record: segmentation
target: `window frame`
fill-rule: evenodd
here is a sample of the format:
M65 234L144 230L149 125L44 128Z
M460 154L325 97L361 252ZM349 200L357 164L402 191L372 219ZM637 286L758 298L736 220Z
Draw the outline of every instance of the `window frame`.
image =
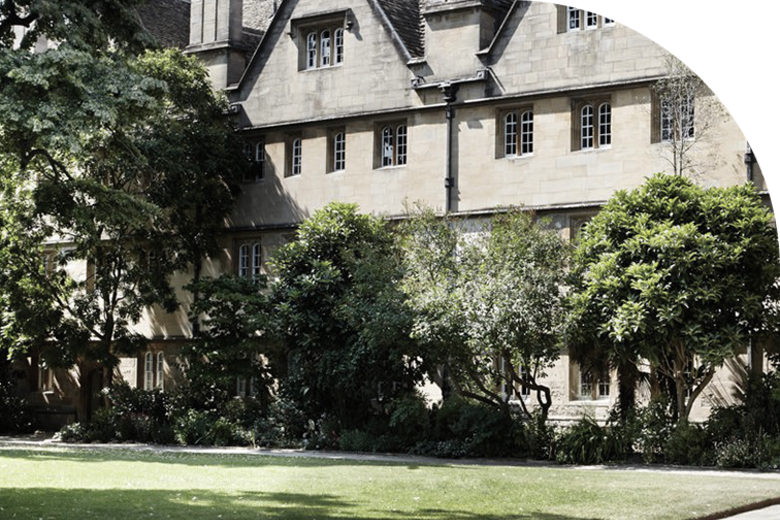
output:
M612 377L610 372L605 373L597 380L592 371L583 371L578 364L571 362L570 378L577 383L570 393L570 400L584 402L589 402L593 401L602 402L606 402L610 401L612 394Z
M247 142L244 147L244 154L250 162L250 166L244 174L241 181L245 183L250 183L262 181L265 176L267 157L265 147L265 138L260 138L253 142Z
M378 123L375 128L375 152L374 169L385 169L403 167L408 164L409 131L406 120L397 120ZM387 152L389 146L389 155Z
M293 21L294 29L290 32L298 42L299 52L299 72L329 69L343 65L345 56L345 30L348 26L345 14L335 19L332 15L327 18L316 17L311 20L305 21L297 20Z
M144 355L144 390L149 391L153 390L154 386L154 357L152 351L147 351Z
M575 32L581 30L582 26L582 10L578 8L570 6L566 6L566 32Z
M163 351L158 351L156 358L157 367L156 365L156 373L155 388L164 391L164 376L165 360L165 356Z
M659 141L663 143L668 143L691 140L695 140L695 94L688 94L685 105L681 110L680 119L684 118L688 121L678 129L674 129L674 117L672 113L672 103L670 100L661 98L658 100L659 120L660 124L659 133ZM676 130L678 130L680 135L675 137Z
M585 10L583 18L584 18L584 30L593 30L598 29L599 25L599 15L594 12Z
M613 128L614 118L614 111L610 94L586 98L572 100L572 128L571 151L576 152L580 151L587 152L601 149L606 150L612 148L614 132ZM601 125L602 107L607 107L607 116L605 124ZM586 109L590 109L590 114L586 115Z
M262 242L260 237L246 237L248 238L236 240L234 248L236 256L233 272L239 277L257 280L262 274L263 257L262 250Z
M612 27L616 25L615 20L599 14L595 12L582 9L576 7L557 4L557 20L556 22L558 34L591 31L602 28Z
M297 133L295 134L289 134L285 141L285 178L298 177L302 175L302 164L303 139L301 134Z
M611 147L612 137L612 109L610 101L604 101L598 105L597 115L598 123L598 148L604 148Z
M532 104L498 111L498 123L500 130L497 151L497 158L511 158L509 159L532 157L534 152L534 110Z
M346 150L347 133L345 127L336 127L328 130L327 141L328 150L326 156L326 173L338 173L346 170L346 159L347 155Z

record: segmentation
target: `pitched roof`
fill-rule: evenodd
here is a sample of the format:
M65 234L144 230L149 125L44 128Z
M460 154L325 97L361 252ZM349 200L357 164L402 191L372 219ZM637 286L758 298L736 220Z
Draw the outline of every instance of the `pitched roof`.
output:
M420 4L425 0L378 0L379 5L383 9L393 28L397 33L411 56L416 57L420 57L424 55L424 33L422 29Z
M154 36L161 45L168 47L184 48L189 43L190 0L151 0L137 8L138 17L143 28Z

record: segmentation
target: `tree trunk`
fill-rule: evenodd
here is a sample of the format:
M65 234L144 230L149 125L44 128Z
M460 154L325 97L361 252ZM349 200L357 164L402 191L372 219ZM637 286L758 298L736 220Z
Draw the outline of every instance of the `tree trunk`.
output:
M618 394L619 417L622 424L625 424L635 408L636 400L636 389L639 378L639 370L635 363L627 361L621 361L617 368L618 384Z

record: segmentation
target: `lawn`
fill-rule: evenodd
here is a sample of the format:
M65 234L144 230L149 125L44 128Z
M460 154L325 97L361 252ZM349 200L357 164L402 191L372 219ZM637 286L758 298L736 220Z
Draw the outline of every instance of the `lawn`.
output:
M589 470L568 468L455 465L414 465L399 463L272 457L243 454L226 455L134 452L127 450L82 450L54 448L25 450L0 447L0 519L137 519L141 518L206 519L399 519L462 520L687 519L780 495L780 479L754 475L737 477L715 475Z

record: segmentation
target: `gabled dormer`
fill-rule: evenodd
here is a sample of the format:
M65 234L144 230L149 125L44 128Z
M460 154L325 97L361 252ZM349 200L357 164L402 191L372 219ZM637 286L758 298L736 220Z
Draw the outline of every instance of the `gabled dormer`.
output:
M477 56L479 51L489 46L512 1L508 0L428 0L422 11L425 47L425 59L430 75L425 81L445 80L471 76L483 66Z

